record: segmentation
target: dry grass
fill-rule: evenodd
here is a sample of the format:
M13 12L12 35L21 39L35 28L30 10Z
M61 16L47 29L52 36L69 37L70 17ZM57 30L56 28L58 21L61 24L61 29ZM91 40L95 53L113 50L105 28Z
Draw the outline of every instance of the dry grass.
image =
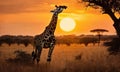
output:
M71 46L61 45L56 45L55 48L52 58L52 59L51 63L47 63L46 61L48 49L43 49L40 63L38 64L40 65L35 64L31 64L25 65L21 63L16 63L14 62L10 63L6 62L6 59L11 58L13 59L17 56L13 52L17 50L27 52L25 53L30 54L32 51L33 50L31 45L27 46L29 47L24 47L24 45L17 46L16 44L9 47L9 46L5 44L0 47L0 72L120 72L120 55L113 56L113 55L110 56L107 51L107 48L103 46L97 46L90 45L87 47L86 47L83 45L72 44Z

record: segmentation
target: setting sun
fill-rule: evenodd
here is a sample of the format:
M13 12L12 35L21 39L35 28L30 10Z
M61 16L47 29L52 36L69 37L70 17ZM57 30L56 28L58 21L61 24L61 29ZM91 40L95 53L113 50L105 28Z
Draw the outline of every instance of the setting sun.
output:
M68 18L63 18L60 22L60 28L64 31L68 32L73 30L75 28L76 24L74 20L74 19L67 17Z

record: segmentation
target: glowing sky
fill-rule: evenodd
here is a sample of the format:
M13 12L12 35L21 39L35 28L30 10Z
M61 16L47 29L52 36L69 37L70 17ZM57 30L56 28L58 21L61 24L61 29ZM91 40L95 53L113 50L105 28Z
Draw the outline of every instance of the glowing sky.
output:
M84 7L84 4L81 4L76 1L78 0L0 0L0 35L20 35L34 35L42 33L45 28L49 23L51 19L52 15L52 13L50 13L50 10L54 9L54 5L67 5L68 7L67 9L62 12L59 16L57 27L56 32L55 30L55 35L73 34L89 34L91 29L102 28L109 30L109 33L106 34L115 34L115 31L112 25L113 23L113 22L109 16L101 14L99 9L97 10L93 9L89 7L88 8ZM61 30L59 24L61 19L66 17L70 17L73 18L76 22L76 27L73 31L69 32L65 32Z

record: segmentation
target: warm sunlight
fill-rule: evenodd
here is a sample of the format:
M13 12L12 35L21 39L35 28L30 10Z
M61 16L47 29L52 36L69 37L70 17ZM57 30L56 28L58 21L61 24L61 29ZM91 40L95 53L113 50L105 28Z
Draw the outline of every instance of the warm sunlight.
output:
M65 18L63 18L60 22L60 28L64 31L68 32L73 30L75 28L76 24L74 20L74 19L67 17Z

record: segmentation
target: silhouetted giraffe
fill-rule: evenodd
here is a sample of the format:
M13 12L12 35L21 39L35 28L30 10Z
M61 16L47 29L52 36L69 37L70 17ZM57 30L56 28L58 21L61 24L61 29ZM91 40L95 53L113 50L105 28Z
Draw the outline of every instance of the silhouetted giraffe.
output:
M65 9L68 7L66 6L56 6L58 5L54 6L57 8L51 11L53 14L52 19L50 23L46 28L42 34L38 35L37 34L34 38L34 43L35 51L32 52L33 61L35 61L35 58L38 64L40 59L42 48L49 48L48 56L47 61L51 62L49 61L51 61L51 56L54 49L55 43L56 42L54 34L56 27L58 16L58 14L62 12L64 8Z

